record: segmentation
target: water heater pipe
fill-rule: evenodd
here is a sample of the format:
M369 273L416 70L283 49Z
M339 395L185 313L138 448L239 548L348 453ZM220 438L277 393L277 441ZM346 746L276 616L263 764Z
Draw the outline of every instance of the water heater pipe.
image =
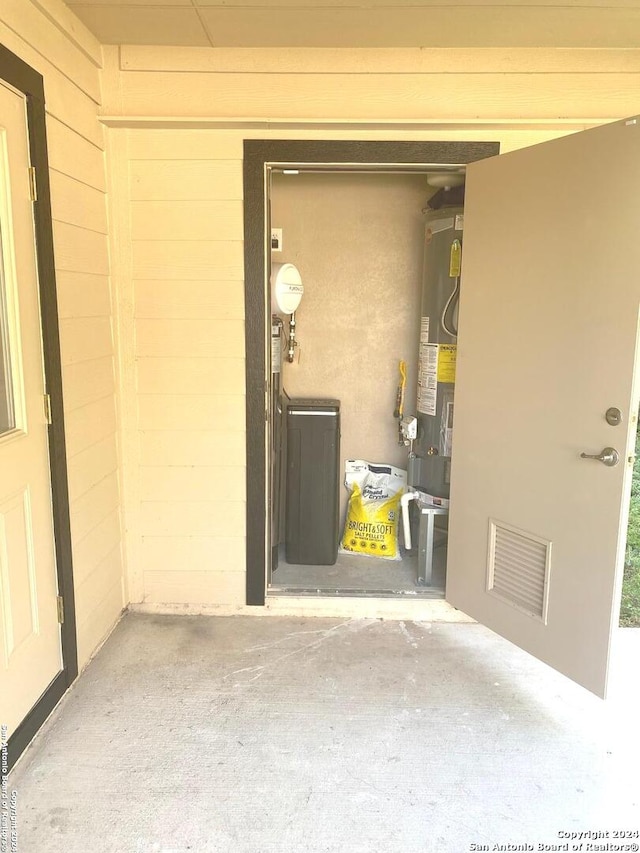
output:
M448 326L447 321L447 314L452 306L455 310L455 305L459 297L460 285L460 277L456 277L454 288L449 297L446 303L441 316L441 329L452 338L457 338L458 331L453 324L453 318L452 316L451 327Z
M287 358L289 363L293 363L295 354L295 348L298 344L296 337L296 318L295 311L290 314L289 321L289 329L288 342L289 342Z
M404 543L406 550L411 550L412 544L410 527L409 506L410 502L419 498L421 494L417 491L407 491L401 497L400 501L403 523Z

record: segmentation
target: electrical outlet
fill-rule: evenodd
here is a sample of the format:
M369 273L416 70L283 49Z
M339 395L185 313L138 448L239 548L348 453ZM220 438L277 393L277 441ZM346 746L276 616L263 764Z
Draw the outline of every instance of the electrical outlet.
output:
M283 234L281 228L271 228L271 250L275 252L282 252L282 247Z

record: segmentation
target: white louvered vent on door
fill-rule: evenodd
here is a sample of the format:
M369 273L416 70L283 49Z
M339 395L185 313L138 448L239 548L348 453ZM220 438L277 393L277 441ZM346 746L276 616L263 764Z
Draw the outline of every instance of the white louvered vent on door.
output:
M487 575L487 591L528 614L541 620L546 624L551 550L551 542L500 522L490 520L490 530Z

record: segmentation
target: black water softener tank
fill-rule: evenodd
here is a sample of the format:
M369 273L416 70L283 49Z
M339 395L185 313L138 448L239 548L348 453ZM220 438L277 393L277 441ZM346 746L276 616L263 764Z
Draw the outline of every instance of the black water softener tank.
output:
M308 565L332 565L336 563L339 537L340 401L332 399L290 399L287 404L287 451L285 546L285 556L288 563Z

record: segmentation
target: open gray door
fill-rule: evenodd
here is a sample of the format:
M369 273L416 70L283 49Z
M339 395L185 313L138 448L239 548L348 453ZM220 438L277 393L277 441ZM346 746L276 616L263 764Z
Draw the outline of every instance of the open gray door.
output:
M605 696L611 636L618 619L638 397L636 362L640 297L640 120L629 119L473 164L467 170L464 249L460 311L447 587L447 601L595 693ZM619 452L619 462L611 467L604 460L580 458L582 452L596 456L607 447ZM611 407L621 411L621 423L612 426L604 416Z

